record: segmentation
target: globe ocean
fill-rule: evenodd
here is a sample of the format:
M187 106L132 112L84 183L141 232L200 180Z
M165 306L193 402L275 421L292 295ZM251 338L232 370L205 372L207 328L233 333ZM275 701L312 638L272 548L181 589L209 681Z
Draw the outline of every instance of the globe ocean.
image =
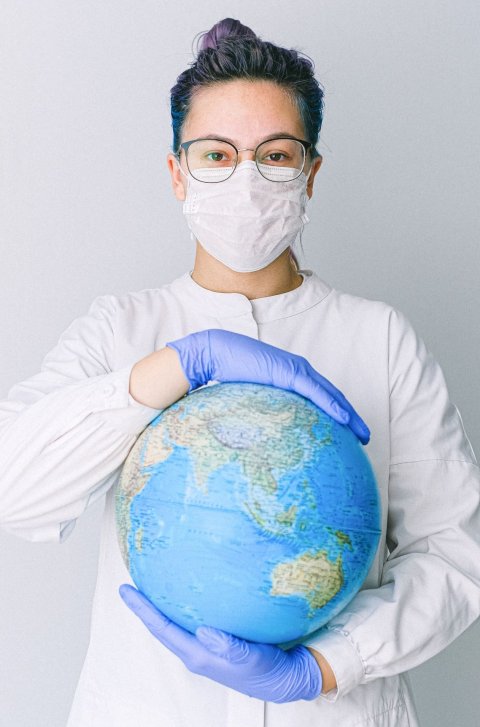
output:
M204 623L253 641L281 644L300 640L329 621L359 590L374 558L380 535L380 509L378 493L370 463L355 435L299 394L274 387L246 383L222 383L199 388L160 413L137 439L124 464L115 495L117 530L122 556L136 586L166 615L191 632Z

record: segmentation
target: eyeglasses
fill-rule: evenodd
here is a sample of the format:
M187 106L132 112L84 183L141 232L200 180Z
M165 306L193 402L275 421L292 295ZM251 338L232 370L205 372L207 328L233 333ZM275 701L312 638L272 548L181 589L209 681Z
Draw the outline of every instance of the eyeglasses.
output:
M181 143L180 148L176 155L180 159L181 149L185 152L187 168L193 178L201 182L216 183L224 181L233 174L237 166L239 152L247 150L254 151L257 169L262 176L272 182L280 182L293 181L303 172L307 152L313 144L309 142L291 137L279 137L261 142L255 149L238 149L231 143L217 138L199 138Z

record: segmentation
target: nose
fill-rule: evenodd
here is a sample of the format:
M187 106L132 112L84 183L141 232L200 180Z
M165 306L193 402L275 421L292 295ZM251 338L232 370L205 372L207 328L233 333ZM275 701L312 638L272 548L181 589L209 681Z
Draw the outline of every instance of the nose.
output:
M255 161L255 149L245 148L243 149L238 149L238 163L239 163L247 159L249 159L253 161ZM250 154L244 155L242 155L242 152L250 152Z

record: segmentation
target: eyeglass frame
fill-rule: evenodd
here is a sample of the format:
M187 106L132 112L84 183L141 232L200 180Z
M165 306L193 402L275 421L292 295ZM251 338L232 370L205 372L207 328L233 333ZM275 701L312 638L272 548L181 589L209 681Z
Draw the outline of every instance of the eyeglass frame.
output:
M313 147L313 143L291 136L280 136L265 139L254 148L247 148L239 149L231 142L221 138L213 137L202 137L189 140L179 144L179 150L175 155L180 163L180 158L181 150L184 149L186 161L188 171L194 179L198 179L192 173L188 164L188 149L191 144L198 141L217 141L228 144L236 150L236 158L235 165L230 175L224 179L215 181L196 180L208 183L221 183L228 180L234 173L237 167L238 163L239 152L244 151L253 151L257 169L260 175L268 181L283 183L296 180L304 170L306 160L308 151ZM281 180L269 179L263 175L259 168L257 160L257 150L261 145L270 141L275 141L279 139L288 139L301 143L304 149L304 158L302 168L297 177L287 180Z

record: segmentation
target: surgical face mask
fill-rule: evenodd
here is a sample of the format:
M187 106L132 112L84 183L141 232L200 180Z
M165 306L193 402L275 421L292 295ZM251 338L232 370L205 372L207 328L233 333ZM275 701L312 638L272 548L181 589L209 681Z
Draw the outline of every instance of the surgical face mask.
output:
M215 183L201 182L187 175L187 190L183 211L193 239L197 239L207 252L236 272L253 272L264 268L279 256L289 245L293 244L298 234L309 220L305 211L308 198L306 191L307 178L303 172L297 178L290 181L274 182L264 178L259 172L254 161L246 160L238 165L233 174L227 180ZM292 177L299 172L295 169L278 168L278 172L285 180L285 173L290 173ZM202 175L208 174L214 180L218 169L204 169Z

